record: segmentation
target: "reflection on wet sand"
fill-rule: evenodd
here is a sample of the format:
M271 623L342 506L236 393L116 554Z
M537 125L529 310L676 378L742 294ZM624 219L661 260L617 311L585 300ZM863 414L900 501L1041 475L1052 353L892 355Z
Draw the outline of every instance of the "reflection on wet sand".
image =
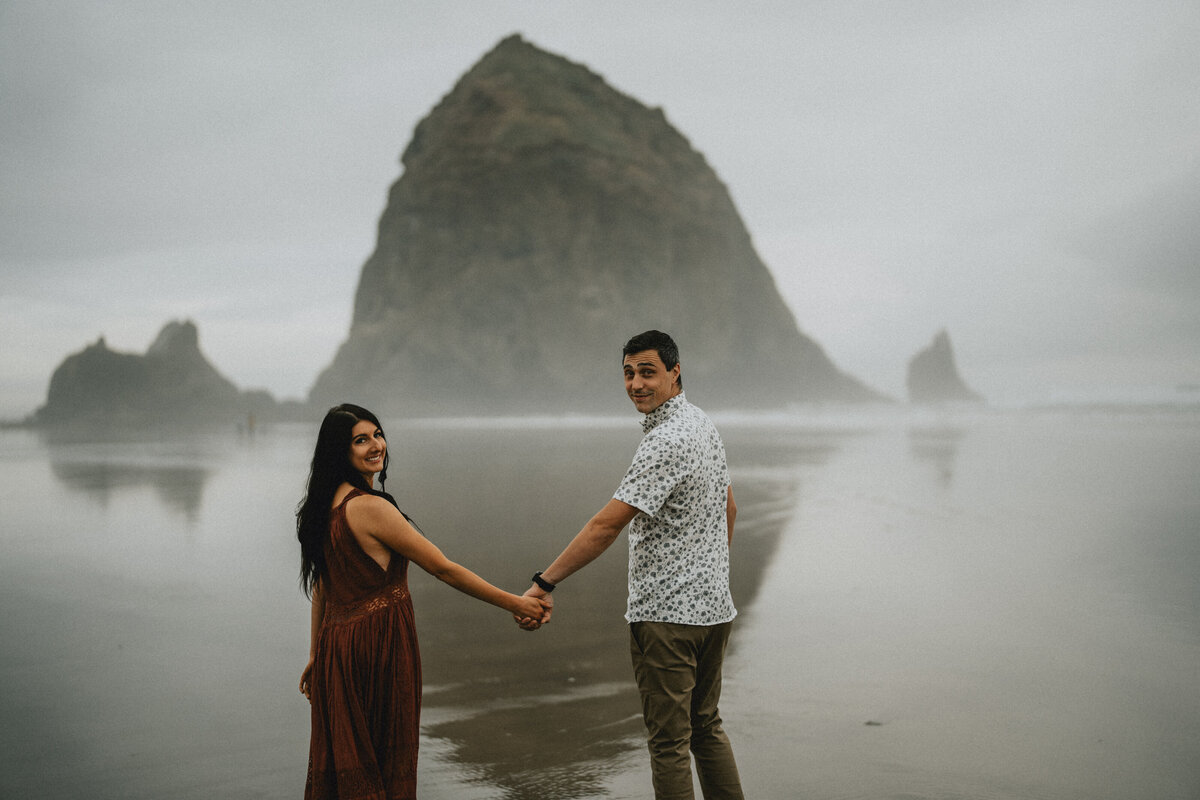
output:
M639 739L642 728L636 690L631 679L617 686L601 686L596 696L563 696L559 698L545 698L533 705L501 707L427 726L424 733L452 743L456 770L472 782L497 789L502 793L494 796L513 799L534 797L583 798L603 794L606 780L621 768L621 755L641 746Z
M908 429L909 451L913 460L931 465L935 469L940 485L944 488L949 487L953 481L955 464L958 451L966 433L965 429L952 427L916 427Z
M778 418L722 424L740 508L731 579L738 609L723 703L749 797L1195 798L1200 781L1196 760L1200 540L1194 476L1200 473L1200 418L1190 413L1128 416L992 415L962 421L931 416ZM316 428L305 424L243 439L49 444L31 432L2 431L0 639L19 645L0 649L0 797L148 799L251 796L274 800L301 796L305 776L309 709L295 685L309 646L308 608L297 587L293 510L302 488ZM630 798L650 796L648 767L624 624L625 541L562 585L554 623L534 634L519 632L507 616L411 570L425 675L420 791L425 800L494 800L501 797ZM389 488L446 553L504 587L520 591L611 494L642 435L633 415L610 423L438 424L386 421L393 457ZM162 491L162 482L179 479L179 494Z
M209 475L209 469L193 466L167 466L155 467L99 461L94 462L51 459L52 474L67 488L83 493L103 507L107 507L116 492L124 488L150 486L165 506L182 514L190 520L195 520L202 500L204 487Z
M416 569L410 575L424 662L426 719L424 734L449 742L456 770L473 782L498 789L502 798L552 797L568 799L597 796L625 753L644 748L640 704L629 661L628 630L623 618L626 587L626 543L623 536L605 555L559 587L553 623L537 633L518 632L512 623L434 583ZM559 431L549 447L541 435L534 447L528 433L404 432L391 446L403 449L405 470L390 487L438 547L494 582L521 592L533 571L549 563L592 514L607 501L627 466L641 434L634 429ZM798 434L780 435L723 430L739 507L730 582L741 613L750 610L797 497L798 466L820 464L837 448L836 438ZM459 486L458 502L435 507L429 499L449 496L447 486Z

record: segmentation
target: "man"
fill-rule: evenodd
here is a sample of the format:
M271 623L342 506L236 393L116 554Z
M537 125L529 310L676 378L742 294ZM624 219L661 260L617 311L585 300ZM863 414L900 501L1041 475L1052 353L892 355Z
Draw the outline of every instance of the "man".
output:
M684 396L677 346L668 334L651 330L634 337L624 346L623 368L627 394L644 417L644 436L631 466L612 499L586 525L551 565L536 574L526 594L547 599L556 585L603 553L626 525L630 525L627 619L630 624L631 657L642 700L656 798L693 799L689 753L694 756L704 798L743 798L735 760L718 711L724 653L736 611L728 588L729 554L736 512L722 440L708 417ZM549 611L543 619L522 621L528 630L549 619Z

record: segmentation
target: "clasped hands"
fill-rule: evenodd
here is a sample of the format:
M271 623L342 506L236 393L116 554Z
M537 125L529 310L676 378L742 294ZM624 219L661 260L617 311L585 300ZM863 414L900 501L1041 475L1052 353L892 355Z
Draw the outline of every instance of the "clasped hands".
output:
M534 631L550 621L554 604L553 598L544 590L535 585L524 593L523 597L531 598L537 602L541 610L540 614L528 615L524 616L519 614L513 614L514 620L522 630Z

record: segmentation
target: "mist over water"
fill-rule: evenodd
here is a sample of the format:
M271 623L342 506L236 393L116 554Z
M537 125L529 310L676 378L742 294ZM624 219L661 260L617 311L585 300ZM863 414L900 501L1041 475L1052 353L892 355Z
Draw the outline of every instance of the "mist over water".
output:
M959 415L823 411L820 415L715 416L727 446L739 508L731 581L740 613L727 663L723 712L752 797L1191 798L1200 794L1200 703L1195 667L1200 658L1200 499L1200 418L1193 412L1156 414L982 413ZM46 443L28 431L0 431L0 500L4 557L0 562L0 705L0 796L45 798L294 798L302 793L307 758L308 706L295 687L308 650L308 605L299 592L292 512L303 488L315 428L283 426L257 433L151 443ZM611 551L561 587L554 622L534 635L517 631L505 613L460 595L413 568L410 573L426 676L420 787L422 798L643 798L651 795L624 620L625 537ZM615 419L385 422L394 458L388 488L444 552L500 585L519 591L611 495L641 436L636 417Z

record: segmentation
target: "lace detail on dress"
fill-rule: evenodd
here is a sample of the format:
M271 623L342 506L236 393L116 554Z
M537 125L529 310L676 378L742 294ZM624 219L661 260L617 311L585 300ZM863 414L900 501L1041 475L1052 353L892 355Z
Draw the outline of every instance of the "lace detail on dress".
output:
M406 585L400 584L387 587L376 595L354 603L326 609L324 624L337 624L354 621L375 613L404 601L410 595Z

